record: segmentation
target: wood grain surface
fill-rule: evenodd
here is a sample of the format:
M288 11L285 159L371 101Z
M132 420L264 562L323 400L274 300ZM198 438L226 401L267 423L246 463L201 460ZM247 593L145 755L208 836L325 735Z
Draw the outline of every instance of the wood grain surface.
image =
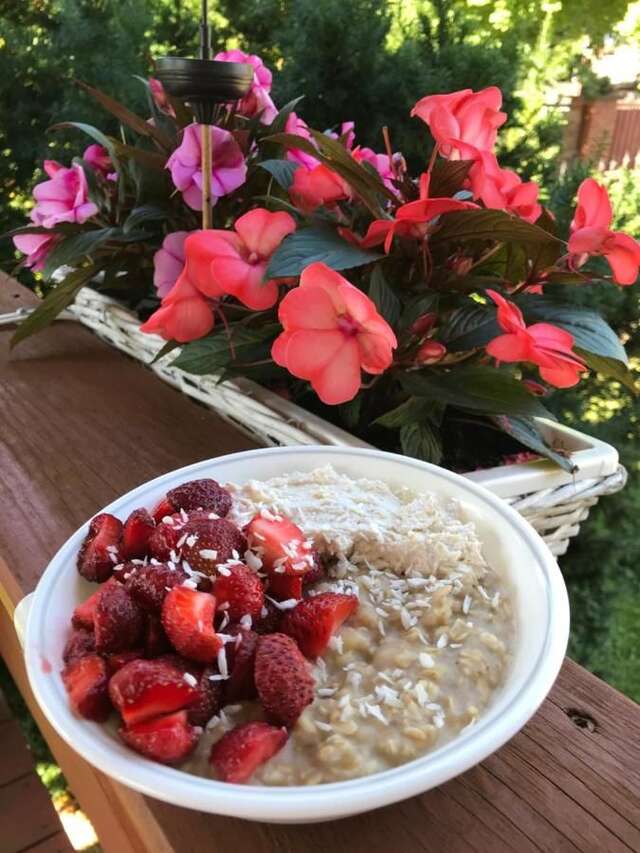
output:
M93 770L56 736L35 708L38 719L75 791L95 825L106 853L176 851L180 853L325 853L388 851L395 853L490 853L534 851L596 853L640 851L640 708L571 661L567 660L550 696L523 731L487 761L444 786L414 799L354 818L310 826L281 826L251 823L177 808L134 794ZM33 705L9 613L19 598L34 588L46 562L71 532L118 494L171 468L250 446L245 436L72 323L59 323L8 356L9 330L0 331L0 556L0 579L4 608L0 608L0 648L33 709ZM0 309L29 299L11 280L0 283Z

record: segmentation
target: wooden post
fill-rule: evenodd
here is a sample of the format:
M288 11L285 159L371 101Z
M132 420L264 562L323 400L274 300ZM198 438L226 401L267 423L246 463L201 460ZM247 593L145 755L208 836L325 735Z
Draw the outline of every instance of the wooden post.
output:
M206 230L211 228L212 224L212 208L211 187L212 165L212 129L210 125L200 125L201 137L201 165L203 178L202 183L202 228Z

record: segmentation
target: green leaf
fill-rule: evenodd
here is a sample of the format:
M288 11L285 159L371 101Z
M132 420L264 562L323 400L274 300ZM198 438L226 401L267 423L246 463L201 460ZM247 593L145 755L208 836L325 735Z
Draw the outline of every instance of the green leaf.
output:
M242 358L257 355L254 351L259 347L267 351L258 353L263 356L268 354L268 344L282 328L277 324L270 324L258 329L249 329L237 326L231 328L232 349L229 338L224 330L184 345L181 352L171 365L193 374L201 375L220 372L234 362L240 362Z
M18 227L6 232L0 234L0 239L9 238L17 235L26 234L65 234L69 235L86 231L86 226L73 223L59 223L50 229L43 226L35 226L31 225Z
M428 291L417 295L406 304L401 317L400 328L405 329L412 325L419 317L426 313L437 310L439 295L433 291Z
M461 189L472 165L474 161L462 160L449 160L439 159L436 162L432 171L429 190L429 196L433 198L452 197Z
M123 124L129 127L141 136L150 137L165 150L169 152L174 148L171 138L157 127L145 120L105 93L79 80L78 85L93 98L105 109L113 115Z
M374 302L380 313L391 326L395 326L399 319L401 311L401 304L399 299L387 281L379 263L373 269L371 275L369 289L369 296Z
M10 345L12 348L20 342L36 332L41 330L48 326L68 305L72 303L78 291L102 269L102 265L96 264L69 273L64 280L57 284L37 307L18 327L11 339Z
M288 190L292 183L295 171L299 168L299 164L293 161L278 159L271 159L259 163L259 166L269 172L283 189Z
M166 155L156 151L147 150L137 146L126 145L114 139L113 144L115 149L121 159L131 160L145 168L166 174L165 169L167 159Z
M439 337L451 352L462 351L484 346L502 332L495 318L497 312L491 307L470 301L466 305L454 310L449 316L446 322L440 329Z
M404 424L400 429L400 442L404 454L416 458L435 464L439 464L442 458L443 453L441 439L436 429L427 421Z
M43 277L48 280L55 271L61 267L71 265L88 256L104 243L121 233L119 228L103 228L83 232L68 238L59 243L48 255L43 270Z
M297 276L311 263L322 262L336 271L364 265L381 258L379 254L360 248L341 238L334 227L318 224L307 228L301 229L286 237L272 257L265 275L265 280L281 277Z
M522 310L527 324L547 322L566 330L572 334L578 347L596 355L615 359L625 365L629 362L625 350L616 334L600 315L591 310L555 300L547 297L531 295L523 295L514 300Z
M358 394L355 398L345 403L338 406L341 421L348 430L354 430L358 425L360 419L362 408L363 398L363 394Z
M75 129L84 133L107 150L112 161L115 171L120 172L120 165L116 148L116 140L106 135L101 131L91 125L80 122L71 122L67 121L53 125L47 130L54 131L68 129Z
M405 424L422 419L426 411L431 404L426 402L424 398L410 397L393 409L378 417L373 423L388 429L398 429Z
M478 366L468 367L460 366L446 373L426 372L411 372L401 375L401 383L409 393L467 410L489 414L497 414L553 417L536 397L529 393L523 384L505 371L489 367Z
M511 241L535 245L551 243L557 245L559 255L563 244L553 235L533 224L528 223L501 210L474 209L447 213L442 215L442 224L430 239L435 243L448 242L460 242L478 240L489 241Z
M304 96L299 96L286 104L285 106L280 109L269 128L270 133L273 134L284 131L288 119L290 115L295 109L298 103L304 99Z
M505 432L525 446L554 462L569 473L573 473L578 467L573 464L568 456L555 450L547 443L537 427L535 421L530 418L513 416L500 416L491 419L501 431Z
M640 392L636 377L632 371L623 363L617 359L598 355L576 346L575 350L579 356L583 358L588 367L604 376L618 381L629 389L634 395L638 395Z
M123 230L125 234L130 234L136 227L145 222L166 220L169 216L169 212L165 209L159 206L151 204L137 206L130 213L123 225Z
M153 358L148 364L153 365L161 359L166 355L178 348L180 345L177 341L173 340L169 340L163 345Z

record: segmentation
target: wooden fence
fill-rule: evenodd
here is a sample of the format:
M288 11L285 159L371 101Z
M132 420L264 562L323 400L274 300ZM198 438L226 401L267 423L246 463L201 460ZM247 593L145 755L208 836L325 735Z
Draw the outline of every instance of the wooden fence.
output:
M620 96L609 96L589 101L579 98L574 98L569 109L568 122L565 131L562 158L567 161L577 157L595 161L603 168L630 167L640 167L640 98L620 98Z

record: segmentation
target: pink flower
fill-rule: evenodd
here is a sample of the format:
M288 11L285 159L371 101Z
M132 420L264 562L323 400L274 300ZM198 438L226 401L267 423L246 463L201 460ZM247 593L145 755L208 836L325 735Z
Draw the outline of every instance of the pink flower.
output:
M439 152L448 159L476 159L480 151L491 151L495 143L498 129L506 119L507 115L499 110L502 104L502 92L496 87L489 87L477 92L467 89L448 94L426 96L417 102L410 115L420 117L429 127L432 135L439 147Z
M175 118L175 111L168 98L167 94L161 81L156 78L149 78L148 81L150 91L154 101L159 110L167 115Z
M371 300L339 274L319 261L306 267L301 276L300 285L285 295L279 307L279 318L284 330L274 342L271 353L274 361L295 376L309 381L321 400L330 406L345 402L356 396L361 386L361 370L374 374L381 374L391 365L397 341L392 329L379 313Z
M323 164L320 164L311 169L300 166L294 173L293 181L289 189L290 198L295 205L305 213L309 213L321 206L332 208L338 201L351 198L351 189L343 178Z
M67 168L54 161L45 161L44 168L50 179L36 185L33 192L36 204L31 213L31 217L35 224L50 228L61 222L69 222L81 224L99 212L97 206L88 200L88 188L85 174L81 166L77 164Z
M497 314L498 325L507 333L494 339L485 347L488 353L499 361L506 362L526 361L537 365L542 379L552 385L559 388L571 387L579 382L580 373L587 370L586 365L572 350L574 339L572 335L564 330L547 323L538 323L527 327L519 308L494 291L488 289L486 292L498 307Z
M621 285L630 285L636 281L640 268L640 243L627 234L610 230L613 214L607 191L593 179L589 178L582 182L578 190L578 203L571 227L571 234L568 246L574 264L579 267L587 260L589 255L601 255L605 257L611 269L614 281Z
M333 131L325 133L329 138L336 139L344 138L345 147L350 151L352 150L355 142L355 123L352 121L342 122L339 133Z
M523 182L515 172L500 168L496 156L489 152L481 152L469 173L471 188L474 198L480 199L486 208L506 210L515 214L524 220L533 223L539 218L542 208L538 201L539 186L534 182Z
M139 328L145 333L158 334L166 340L174 340L180 343L185 343L202 337L209 333L215 324L212 308L190 279L189 270L185 268L171 290L162 300L161 307Z
M185 203L194 210L202 210L202 180L200 134L200 125L193 123L185 128L181 144L172 154L165 165L171 172L173 183L182 193ZM241 149L231 133L216 126L211 126L213 159L212 176L212 194L215 200L222 196L232 192L244 183L246 179L247 167Z
M359 243L364 248L368 248L384 243L384 249L386 253L390 251L393 239L397 236L406 237L421 240L427 236L429 223L440 215L449 212L477 208L475 204L446 197L438 198L429 198L430 173L424 172L420 179L420 195L418 200L401 205L397 210L395 220L376 220L372 222L364 238Z
M23 264L34 271L41 271L44 267L47 257L58 240L58 234L43 234L34 233L17 235L13 237L13 242L17 249L27 256Z
M154 255L154 282L159 298L167 295L175 283L183 269L185 261L184 244L189 232L185 231L179 231L168 234L164 239L161 247Z
M117 181L117 174L113 169L113 165L108 152L104 147L97 144L92 144L86 148L81 158L92 167L97 172L111 181Z
M213 59L223 61L245 63L252 65L254 69L254 75L250 90L247 94L238 104L237 111L242 115L250 117L260 114L260 121L264 124L271 124L275 118L278 112L269 94L272 83L272 73L264 64L261 58L256 55L249 55L238 49L218 53Z
M308 126L304 120L298 117L295 112L289 114L285 127L285 133L296 135L308 141L315 147L317 146L310 133ZM318 159L307 153L299 149L288 149L286 156L287 159L298 163L308 169L312 169L321 163Z
M356 161L360 163L365 162L370 164L378 173L382 179L385 186L393 192L397 194L397 190L393 182L395 177L391 160L387 154L378 154L369 148L363 147L358 147L353 152L353 156Z
M234 231L218 230L199 231L188 236L185 242L185 252L191 281L205 295L215 297L225 294L231 294L248 307L255 310L264 310L274 306L278 296L278 286L275 280L263 281L271 257L285 237L296 229L295 220L286 212L270 212L258 207L235 220Z

